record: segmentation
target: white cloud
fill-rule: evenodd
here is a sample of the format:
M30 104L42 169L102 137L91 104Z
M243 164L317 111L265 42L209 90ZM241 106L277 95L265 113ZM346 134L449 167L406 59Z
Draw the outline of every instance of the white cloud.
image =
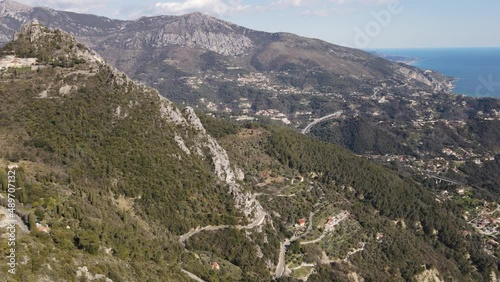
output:
M250 13L256 12L291 9L304 9L302 16L323 16L335 14L335 5L353 3L376 4L381 4L393 1L406 1L404 0L271 0L266 3L260 4L253 3L249 0L160 0L155 4L149 5L144 2L137 2L133 4L119 0L15 0L31 6L44 6L59 10L105 15L112 17L131 19L135 19L144 16L149 16L171 14L178 15L193 12L200 12L220 17L225 17L240 12Z
M343 4L357 2L368 4L386 4L392 2L399 1L399 2L403 0L328 0L331 2L338 4Z
M301 15L308 16L326 16L331 14L330 8L334 9L335 5L347 4L351 3L374 4L384 4L395 1L403 1L401 0L272 0L269 4L265 5L261 5L254 7L260 10L280 9L293 8L297 8L301 7L310 9L304 11Z
M318 10L305 10L302 14L302 16L324 17L330 15L330 11L326 9L322 9Z
M309 4L344 4L356 2L359 2L367 4L383 4L395 1L402 1L400 0L274 0L266 7L298 7L305 6Z
M314 3L324 1L322 0L277 0L269 1L268 3L259 5L253 5L247 0L171 0L173 1L158 2L155 6L155 10L152 14L184 14L196 11L218 16L224 16L243 11L248 12L252 12L278 9L295 8Z
M29 5L33 7L49 7L58 10L62 10L75 12L86 13L95 13L95 11L106 9L110 3L116 2L116 0L80 0L22 0L18 1L24 4Z
M270 6L273 7L274 5L274 7L278 6L279 7L297 7L302 6L309 3L316 2L316 0L276 0L272 2L271 2Z
M244 10L251 7L247 5L243 5L240 1L230 0L186 0L174 2L170 1L166 2L159 2L155 5L157 9L156 13L179 14L183 14L196 11L219 16L228 14Z

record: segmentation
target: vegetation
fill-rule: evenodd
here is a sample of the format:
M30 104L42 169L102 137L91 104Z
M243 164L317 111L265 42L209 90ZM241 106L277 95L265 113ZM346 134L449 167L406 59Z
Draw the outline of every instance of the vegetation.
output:
M460 226L465 229L465 222L452 214L459 214L459 209L452 204L438 204L432 194L410 180L402 179L386 169L351 155L344 150L309 138L304 137L287 129L273 128L266 147L268 152L286 165L296 169L302 173L315 172L321 176L321 182L332 189L336 186L342 185L354 187L354 191L350 197L360 199L359 203L354 202L352 209L361 225L368 230L379 229L380 225L374 217L368 206L373 207L381 217L391 220L405 219L407 226L414 226L418 223L422 225L422 237L418 237L400 230L395 233L389 249L380 250L393 264L397 262L406 262L405 258L400 256L406 253L412 254L411 263L401 267L403 278L409 279L413 275L419 272L419 260L423 265L428 259L423 251L427 242L447 257L454 259L463 275L471 275L476 279L488 280L489 273L497 267L495 260L488 255L474 247L474 242L467 242L460 235ZM414 245L412 252L406 249ZM471 256L470 260L466 259L468 252ZM479 269L479 273L473 271L475 267ZM395 232L392 228L385 232ZM482 278L477 276L482 273Z

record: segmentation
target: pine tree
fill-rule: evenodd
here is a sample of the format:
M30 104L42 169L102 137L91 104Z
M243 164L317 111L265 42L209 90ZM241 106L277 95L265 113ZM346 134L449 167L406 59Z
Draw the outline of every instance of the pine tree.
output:
M8 183L7 178L4 172L2 170L2 173L0 175L0 190L6 191L8 188Z
M36 227L36 216L32 213L31 212L28 216L28 224L30 231L35 232L37 230Z

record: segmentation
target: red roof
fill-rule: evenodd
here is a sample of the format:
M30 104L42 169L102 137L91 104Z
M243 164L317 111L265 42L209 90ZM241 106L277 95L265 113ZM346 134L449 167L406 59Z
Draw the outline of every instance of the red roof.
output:
M301 226L302 225L305 224L306 220L302 218L303 219L299 219L298 222Z

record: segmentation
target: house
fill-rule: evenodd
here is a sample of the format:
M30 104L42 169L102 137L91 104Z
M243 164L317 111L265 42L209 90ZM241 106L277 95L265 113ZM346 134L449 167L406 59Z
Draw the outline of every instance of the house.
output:
M212 262L211 267L213 270L220 270L220 264L219 266L218 262L214 262L216 261Z
M306 222L307 221L303 218L302 218L298 220L298 225L300 226L304 226Z
M325 224L328 224L326 225L331 224L334 222L334 219L332 218L328 218Z

